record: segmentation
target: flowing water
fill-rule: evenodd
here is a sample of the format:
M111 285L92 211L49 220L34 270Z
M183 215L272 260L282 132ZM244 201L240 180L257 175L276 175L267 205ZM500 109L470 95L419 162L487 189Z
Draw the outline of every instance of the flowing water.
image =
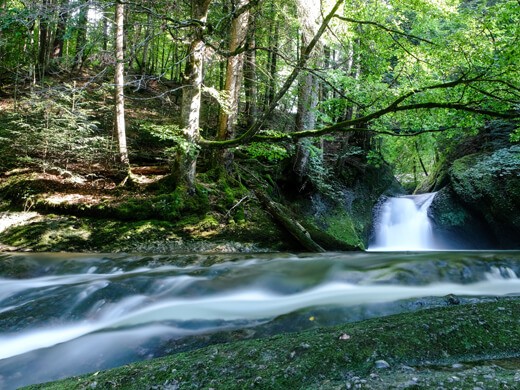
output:
M447 294L455 294L461 302L520 293L520 252L453 252L387 253L367 253L281 254L187 255L153 256L46 254L0 254L0 388L11 389L19 386L107 368L202 346L211 343L330 325L426 307L448 304Z
M369 250L374 251L393 251L416 250L426 250L445 249L437 247L433 234L432 224L428 215L428 209L432 202L436 193L426 193L426 194L397 197L390 197L385 201L375 222L376 227L375 238L374 242L370 245Z

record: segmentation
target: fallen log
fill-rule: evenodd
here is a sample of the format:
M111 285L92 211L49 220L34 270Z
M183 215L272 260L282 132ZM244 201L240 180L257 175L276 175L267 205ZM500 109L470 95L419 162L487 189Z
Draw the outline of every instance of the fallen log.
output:
M287 230L306 250L313 252L325 252L325 249L315 242L309 233L294 217L290 211L280 204L270 199L264 192L257 188L253 188L253 192L262 205L268 211L272 218Z

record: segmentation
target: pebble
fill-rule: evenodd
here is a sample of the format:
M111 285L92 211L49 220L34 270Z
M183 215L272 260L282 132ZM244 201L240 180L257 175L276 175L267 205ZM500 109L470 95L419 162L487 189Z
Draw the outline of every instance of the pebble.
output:
M375 361L375 367L379 369L388 369L390 368L390 364L384 360L379 360Z

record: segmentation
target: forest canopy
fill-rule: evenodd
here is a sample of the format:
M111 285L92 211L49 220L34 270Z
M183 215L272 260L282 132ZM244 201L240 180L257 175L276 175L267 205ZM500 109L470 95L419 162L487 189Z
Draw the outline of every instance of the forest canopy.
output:
M47 167L71 165L74 161L131 165L144 139L165 154L176 181L194 185L197 164L202 158L229 168L237 151L272 162L291 157L296 173L308 175L327 159L363 153L370 164L391 163L399 174L428 173L439 158L439 149L446 153L463 138L476 133L491 120L502 120L515 124L509 140L516 143L520 138L518 119L520 99L520 2L516 0L352 0L287 0L146 0L124 1L92 0L4 0L0 2L0 95L12 98L0 127L0 148L3 154L2 171L24 163ZM162 108L153 114L132 111L136 105Z

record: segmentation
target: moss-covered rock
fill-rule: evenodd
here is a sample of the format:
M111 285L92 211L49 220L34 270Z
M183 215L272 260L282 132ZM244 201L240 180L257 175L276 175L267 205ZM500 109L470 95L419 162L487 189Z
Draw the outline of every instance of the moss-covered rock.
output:
M453 162L450 171L451 186L457 197L473 212L484 220L490 227L501 247L506 248L518 247L520 234L520 145L514 145L507 148L503 148L490 153L481 153L465 156Z
M428 209L428 213L433 222L434 234L438 247L458 249L486 249L496 247L496 243L493 239L493 233L489 231L488 226L458 200L450 186L446 186L437 193Z
M367 166L362 175L358 175L354 183L347 187L340 182L331 182L332 190L328 193L321 193L315 192L294 203L298 211L303 217L307 228L315 240L328 250L364 250L367 246L372 231L374 207L383 194L393 195L402 193L403 189L394 177L390 169L385 166L378 168Z
M482 381L482 388L495 388L497 375L484 376L478 370L469 375L466 383L461 379L453 379L454 373L446 374L446 368L435 370L439 365L453 368L470 364L491 366L490 359L518 358L520 354L517 346L520 342L520 325L516 315L520 310L520 300L504 299L493 302L438 308L375 319L328 328L320 328L303 332L277 335L269 338L216 345L189 352L143 362L47 384L30 386L29 389L79 389L96 388L100 389L123 388L127 389L182 388L244 389L253 387L265 389L320 389L345 388L346 383L359 383L359 388L417 388L420 377L425 389L442 387L443 381L456 380L464 388L474 388L476 381ZM514 388L520 380L514 368L500 377L509 388ZM403 386L410 380L415 387Z

